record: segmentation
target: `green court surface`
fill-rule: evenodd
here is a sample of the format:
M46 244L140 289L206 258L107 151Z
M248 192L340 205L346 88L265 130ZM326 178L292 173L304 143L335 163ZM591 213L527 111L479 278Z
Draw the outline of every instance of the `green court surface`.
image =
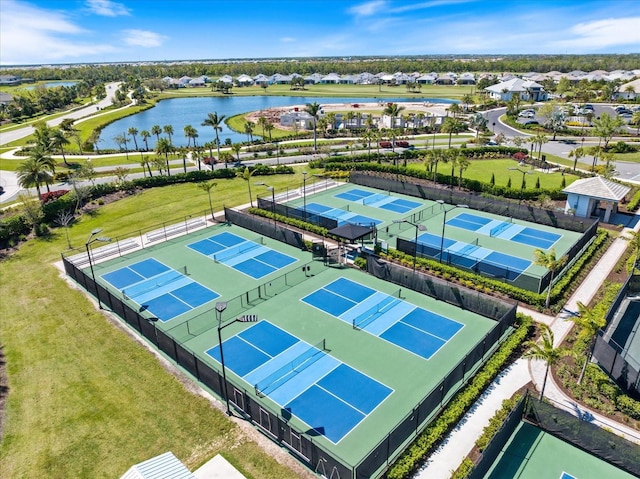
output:
M232 360L232 341L240 341L236 336L259 324L268 322L303 342L314 345L325 339L326 353L332 361L345 365L390 393L381 395L379 404L363 413L363 418L351 429L331 440L315 424L309 425L293 414L287 422L298 431L306 431L313 441L348 464L355 466L400 423L413 414L414 409L497 323L491 319L380 280L355 268L330 267L312 259L311 254L267 238L258 240L256 234L236 226L217 225L94 266L96 278L119 298L123 292L105 282L115 272L121 280L128 266L136 267L151 259L179 272L186 270L186 277L179 280L198 284L213 293L205 297L211 300L182 313L174 313L166 320L154 322L155 326L217 372L222 370L212 351L218 346L217 316L214 307L217 302L229 302L223 317L226 326L221 330L225 359ZM208 249L198 246L196 251L190 246L224 233L259 242L261 246L296 260L273 273L257 278L203 255ZM384 297L393 298L393 306L386 319L398 312L397 323L402 319L402 311L419 311L418 318L412 317L402 326L405 332L390 334L375 329L378 319L362 328L354 328L349 315L334 309L335 302L330 300L310 304L302 298L317 297L333 284L339 297L347 301L352 292L364 290L375 291L373 298ZM227 377L237 391L276 414L283 414L283 406L269 395L259 396L251 383L227 367ZM426 318L436 318L431 334L439 337L437 346L428 345L428 354L416 354L410 339L423 333L407 334L412 322ZM256 316L258 323L231 322L242 315ZM362 394L352 384L340 384L339 388L355 388L345 396ZM365 299L352 299L362 311L369 308ZM162 285L158 291L144 291L143 296L160 294L167 287ZM356 289L341 289L340 285L357 283ZM494 345L486 344L485 360ZM365 403L367 398L356 398L355 403ZM340 417L331 417L332 423L340 423ZM307 414L313 416L314 408L306 408ZM317 412L321 415L332 414L329 410Z
M635 477L551 435L528 423L521 422L516 429L492 467L486 475L484 479L625 479L631 479Z
M313 194L307 194L306 198L293 200L288 205L304 208L304 204L319 204L346 210L351 214L381 221L377 226L379 240L385 240L389 246L396 248L397 237L413 242L418 232L420 244L428 244L430 239L432 248L425 248L425 254L439 259L444 225L444 238L443 259L454 264L464 264L468 258L473 264L474 254L465 252L471 249L496 258L498 268L503 265L513 267L514 263L519 263L511 277L516 277L520 272L538 279L547 273L546 268L534 264L534 250L540 249L546 252L553 248L558 259L563 255L582 237L580 233L447 204L442 205L433 201L383 191L355 184L347 184ZM369 205L367 193L374 201ZM460 256L456 256L455 251L462 252ZM417 232L415 225L421 225Z

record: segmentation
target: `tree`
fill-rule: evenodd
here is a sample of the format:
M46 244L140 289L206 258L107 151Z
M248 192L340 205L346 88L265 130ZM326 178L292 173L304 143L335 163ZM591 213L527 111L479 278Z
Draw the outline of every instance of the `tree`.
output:
M160 138L156 145L156 149L155 150L158 155L163 155L165 159L166 163L167 175L170 176L169 154L174 152L175 148L172 145L167 138Z
M585 344L585 349L578 352L581 358L586 354L585 361L577 382L577 384L581 384L585 374L587 365L590 361L597 332L606 325L606 321L605 317L594 309L590 309L582 303L578 301L578 316L569 316L568 320L573 322L578 327L577 339Z
M579 159L585 156L586 152L584 148L585 147L577 147L569 152L568 157L570 158L574 158L573 169L573 171L576 171L577 163Z
M469 121L469 125L472 129L476 130L476 142L477 142L480 131L484 131L486 129L487 121L486 117L481 113L479 112L470 117Z
M60 150L63 157L64 165L69 166L68 162L67 162L64 149L64 145L68 145L70 143L64 134L62 130L58 129L54 129L51 133L50 139L50 143L51 147L56 148Z
M249 142L252 143L253 141L253 135L254 123L249 121L246 121L244 125L244 131L247 135L249 139Z
M314 152L317 152L317 123L321 109L321 105L316 102L312 103L309 103L305 105L304 111L309 114L312 118L313 125L312 123L314 146Z
M608 148L608 144L612 138L624 124L624 121L618 116L613 117L606 113L602 113L599 118L596 118L593 122L594 131L595 135L602 139L604 142L603 146L605 150Z
M192 138L194 141L194 148L195 146L195 140L198 136L197 130L191 125L185 125L183 129L184 134L188 141L187 146L188 149L189 148L191 143Z
M401 112L405 110L405 106L400 106L396 103L390 103L383 109L383 114L390 116L390 128L395 130L396 126L396 120L401 114ZM395 138L393 138L392 143L392 151L395 147Z
M540 342L531 340L527 341L522 345L529 349L521 356L526 359L532 359L544 361L546 365L545 373L541 390L539 400L543 398L550 367L555 365L565 354L561 349L554 347L554 336L553 332L548 325L543 323L539 325L541 331Z
M113 139L118 145L119 148L122 149L122 145L124 145L125 153L128 162L128 154L127 141L126 134L121 134L123 135L116 135Z
M545 134L541 133L537 133L533 138L532 141L538 148L538 160L541 160L541 155L542 145L548 142L548 138Z
M169 141L170 144L172 144L172 136L174 133L174 129L172 125L167 125L163 126L163 131L166 135L167 134Z
M458 134L463 131L464 131L465 127L462 122L455 118L450 117L446 117L441 127L441 131L449 134L448 143L448 148L451 148L452 134Z
M151 133L152 135L156 135L158 142L160 139L160 135L162 132L162 128L158 125L153 125L151 129Z
M251 181L251 177L255 171L256 170L251 170L247 167L245 167L245 168L242 175L242 179L246 181L248 186L248 190L250 199L250 206L253 208L252 194L251 189L250 183Z
M138 151L139 151L138 145L137 142L138 129L134 127L130 127L129 129L128 127L127 133L133 138L134 142L135 150Z
M635 255L634 257L633 268L638 267L638 263L640 252L640 232L631 231L628 233L632 236L628 237L622 237L628 241L629 241L630 245L633 250Z
M541 266L550 271L551 274L549 284L547 288L546 308L549 308L552 287L555 274L564 267L568 259L566 255L558 259L556 257L556 253L554 248L551 248L548 253L540 249L536 249L534 252L534 264Z
M218 158L220 158L220 148L219 133L222 129L221 125L226 115L218 115L216 111L213 113L209 113L206 119L202 122L202 126L210 126L213 128L215 135Z
M597 145L595 146L589 147L586 152L587 153L593 156L592 171L595 171L595 168L597 164L598 158L602 155L603 151L603 148Z
M140 164L143 168L143 172L145 171L145 167L148 172L150 177L153 177L151 167L151 163L149 159L148 155L143 155ZM146 178L146 174L145 172L145 176Z
M215 221L212 204L211 195L211 189L216 186L216 182L203 182L205 181L197 183L198 188L202 189L202 190L207 192L209 202L212 221Z
M146 130L142 130L140 133L140 135L143 140L145 144L145 151L149 151L148 140L148 139L151 135L151 133L150 132Z
M637 112L634 112L630 121L630 125L631 123L637 127L636 131L636 135L640 135L640 111L635 111Z
M40 156L42 152L33 153L40 148L36 146L30 153L29 157L17 167L17 176L19 185L24 188L36 187L38 198L41 198L41 191L40 187L43 183L48 184L50 177L50 169Z
M459 171L459 176L458 183L459 189L462 189L462 183L463 173L470 165L470 161L466 156L462 155L461 154L458 158L457 162Z
M240 152L242 149L242 145L239 143L233 143L231 146L232 151L235 153L237 162L240 162Z
M69 235L69 230L68 226L75 219L74 212L70 210L60 210L57 214L54 220L57 224L65 228L66 241L70 250L72 247Z

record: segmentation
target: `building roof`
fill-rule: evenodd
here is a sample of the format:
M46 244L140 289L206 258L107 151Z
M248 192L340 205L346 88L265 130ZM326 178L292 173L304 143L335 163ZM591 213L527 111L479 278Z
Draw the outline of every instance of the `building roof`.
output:
M563 190L563 193L570 193L610 201L621 201L630 190L630 188L615 182L606 179L599 176L582 179L574 182Z
M181 461L177 459L173 453L170 451L132 466L120 479L196 479L194 475L188 470Z

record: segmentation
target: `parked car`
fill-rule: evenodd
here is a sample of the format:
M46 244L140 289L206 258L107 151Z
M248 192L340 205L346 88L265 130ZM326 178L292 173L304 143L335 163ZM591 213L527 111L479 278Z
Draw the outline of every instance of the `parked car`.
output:
M379 144L380 147L383 148L392 148L392 143L389 141L380 141Z
M534 118L535 116L535 112L532 110L525 110L521 112L520 112L518 116L522 118Z
M408 141L402 140L397 140L395 144L396 144L397 147L408 148L410 147L410 145Z

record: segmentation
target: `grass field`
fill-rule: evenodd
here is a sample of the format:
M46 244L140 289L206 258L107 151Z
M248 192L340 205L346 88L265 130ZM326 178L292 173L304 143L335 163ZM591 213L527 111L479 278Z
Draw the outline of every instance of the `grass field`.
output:
M71 289L53 264L66 247L65 232L56 229L50 237L28 241L2 263L1 298L12 298L0 302L0 335L6 360L9 388L0 454L0 468L3 478L43 477L52 478L78 478L119 477L133 464L168 450L172 451L192 470L220 452L249 478L292 478L301 476L281 465L203 398L190 392L129 336L96 311L79 291ZM192 184L146 190L131 197L102 207L93 214L84 216L69 230L72 246L82 247L92 229L105 226L104 233L114 237L137 228L208 209L207 194ZM219 181L212 194L215 209L247 201L247 185L242 179ZM303 176L270 176L269 183L279 189L288 185L298 187Z

